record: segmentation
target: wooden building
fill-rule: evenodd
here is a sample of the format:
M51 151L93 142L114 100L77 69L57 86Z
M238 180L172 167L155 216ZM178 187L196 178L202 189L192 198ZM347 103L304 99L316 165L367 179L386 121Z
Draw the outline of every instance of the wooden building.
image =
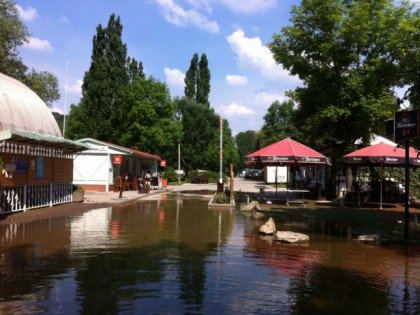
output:
M73 155L88 148L85 144L64 139L56 121L47 105L31 90L19 81L0 73L0 212L5 212L25 211L33 208L46 207L72 201L73 182Z

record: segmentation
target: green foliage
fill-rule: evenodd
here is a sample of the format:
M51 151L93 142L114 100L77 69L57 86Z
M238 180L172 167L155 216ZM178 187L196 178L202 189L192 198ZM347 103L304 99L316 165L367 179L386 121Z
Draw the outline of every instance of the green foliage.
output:
M177 175L175 171L174 167L168 166L170 167L166 167L162 175L163 180L164 179L168 179L169 182L174 182L178 180Z
M403 25L413 25L414 15L409 13L411 7L404 1L398 7L394 2L386 0L370 1L358 0L354 1L334 0L310 0L302 2L300 6L292 6L291 25L283 27L280 34L275 34L272 42L268 45L276 61L303 81L304 85L287 94L297 106L293 121L294 125L298 126L307 143L311 143L313 147L328 147L332 149L330 156L334 164L342 156L352 150L355 142L358 138L367 139L374 133L383 134L385 130L385 120L393 117L394 112L399 109L393 89L402 84L404 72L399 61L403 54L396 39L399 38ZM416 36L408 38L409 43L401 45L413 53L412 49ZM335 179L335 169L333 166L331 176Z
M227 193L221 192L223 193L217 193L213 198L213 203L223 204L227 204L230 203L230 199L229 198L226 194Z
M18 12L13 1L5 0L1 0L0 5L0 72L20 80L24 79L27 68L22 62L18 55L18 47L29 41L29 34L25 25L20 21Z
M198 65L198 69L199 69L196 87L196 99L198 103L210 105L208 99L211 87L210 86L211 75L208 66L208 62L206 54L202 54Z
M115 128L120 123L121 115L120 105L121 92L128 83L130 76L127 67L127 47L122 41L122 28L120 18L112 14L109 20L106 29L98 25L96 34L93 38L93 45L90 69L85 73L82 89L82 99L78 107L78 125L83 129L76 131L81 135L95 138L100 140L114 142L118 136L115 132ZM73 127L69 129L69 136L74 137L73 131L75 131ZM75 119L68 119L73 122ZM70 116L74 113L70 112Z
M235 143L237 148L238 154L238 158L237 169L241 170L244 169L245 165L244 160L245 162L245 157L249 154L255 151L255 148L257 133L254 131L249 130L244 132L239 132L235 137Z
M60 99L60 95L58 85L58 78L54 75L46 71L37 72L33 68L32 71L27 75L25 80L25 84L35 92L45 103L45 104L51 108L53 103L54 102Z
M71 104L68 119L66 119L66 127L65 134L63 134L63 137L75 140L83 138L90 137L89 130L85 124L86 123L86 119L83 106L78 105L74 104Z
M165 84L153 78L145 79L139 77L127 85L122 94L121 101L120 123L115 126L114 131L118 136L115 142L124 146L151 153L156 154L167 160L169 165L174 164L177 158L177 146L178 140L181 136L182 129L181 122L175 119L176 110L174 102L171 99L169 91Z
M175 100L177 105L178 115L181 119L183 128L183 135L181 141L181 146L182 168L185 170L203 169L215 171L219 168L220 120L219 116L214 113L214 110L206 105L198 103L188 98L179 98ZM236 164L238 161L238 155L228 123L224 120L223 129L223 167L226 168L232 163Z
M186 73L184 81L185 83L184 93L185 97L191 99L195 99L196 91L196 84L198 73L197 75L198 69L198 64L199 60L198 55L199 54L195 53L191 61L190 66L187 72Z
M207 56L203 53L199 61L198 53L195 53L191 61L190 66L187 72L184 81L185 83L184 94L186 98L193 100L201 104L204 104L210 106L208 99L210 91L210 82L211 76L210 71L208 68L208 63Z
M299 138L303 138L300 131L293 123L294 113L295 111L293 102L290 100L282 103L276 101L272 103L264 117L264 124L260 132L260 140L258 149L267 146L283 139L287 137L292 137L299 142Z
M303 2L301 6L294 6L292 10L292 26L282 27L282 33L274 36L274 40L269 46L277 62L304 81L305 86L289 94L299 106L295 124L301 126L305 135L312 141L329 145L341 142L345 148L361 137L366 138L372 133L381 133L384 129L384 120L392 116L397 107L391 88L399 83L399 73L394 59L390 57L390 42L398 28L399 19L405 20L403 7L398 8L388 1L383 0L374 2L329 0L312 0Z

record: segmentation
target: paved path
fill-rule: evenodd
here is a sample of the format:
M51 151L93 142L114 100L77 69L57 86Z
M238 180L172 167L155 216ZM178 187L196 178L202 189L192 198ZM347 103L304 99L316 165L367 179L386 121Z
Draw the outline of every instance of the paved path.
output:
M206 190L217 191L217 184L187 184L177 185L170 185L165 189L155 190L151 190L149 194L140 194L136 191L124 191L121 198L119 198L119 192L85 192L84 202L89 203L120 203L139 199L156 197L155 195L166 192L189 191L195 191ZM262 181L248 180L241 178L234 178L234 192L253 193L258 193L260 189L255 186L266 185L266 192L275 192L275 188L266 184ZM228 182L225 186L229 186Z

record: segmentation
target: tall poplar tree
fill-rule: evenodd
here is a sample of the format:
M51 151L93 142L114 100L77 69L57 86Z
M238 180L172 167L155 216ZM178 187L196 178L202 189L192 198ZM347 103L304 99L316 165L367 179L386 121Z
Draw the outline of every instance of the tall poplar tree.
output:
M210 88L210 77L211 79L210 71L208 67L208 62L207 57L204 53L202 55L199 62L198 67L199 72L198 72L196 88L196 99L198 103L209 105L208 96L209 98Z
M92 137L100 140L109 141L114 140L117 136L115 132L119 119L119 94L128 83L130 78L127 68L127 48L122 39L122 32L123 28L121 24L120 18L112 14L105 29L99 24L96 29L97 33L93 38L93 45L90 69L85 73L84 80L82 87L82 97L79 107L83 114L76 116L83 121L76 123L83 128L78 130L79 137ZM70 112L69 125L73 122Z
M211 76L210 71L208 67L208 62L206 54L202 54L200 60L197 53L195 53L191 61L190 66L187 72L184 80L185 84L184 93L185 97L205 105L210 106L208 99L210 91L210 80Z
M194 100L196 95L196 84L197 80L198 64L199 60L198 55L199 54L195 53L191 61L190 66L187 72L186 73L184 81L185 83L184 93L185 97L190 98L188 99Z

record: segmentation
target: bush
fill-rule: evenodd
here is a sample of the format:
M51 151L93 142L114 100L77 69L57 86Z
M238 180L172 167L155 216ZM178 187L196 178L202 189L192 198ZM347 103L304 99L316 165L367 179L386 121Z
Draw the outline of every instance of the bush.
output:
M168 179L168 182L178 182L177 175L174 168L172 167L167 167L163 173L163 174L162 178L167 179Z
M230 203L230 199L229 198L226 194L227 193L218 193L214 196L213 201L213 203Z

